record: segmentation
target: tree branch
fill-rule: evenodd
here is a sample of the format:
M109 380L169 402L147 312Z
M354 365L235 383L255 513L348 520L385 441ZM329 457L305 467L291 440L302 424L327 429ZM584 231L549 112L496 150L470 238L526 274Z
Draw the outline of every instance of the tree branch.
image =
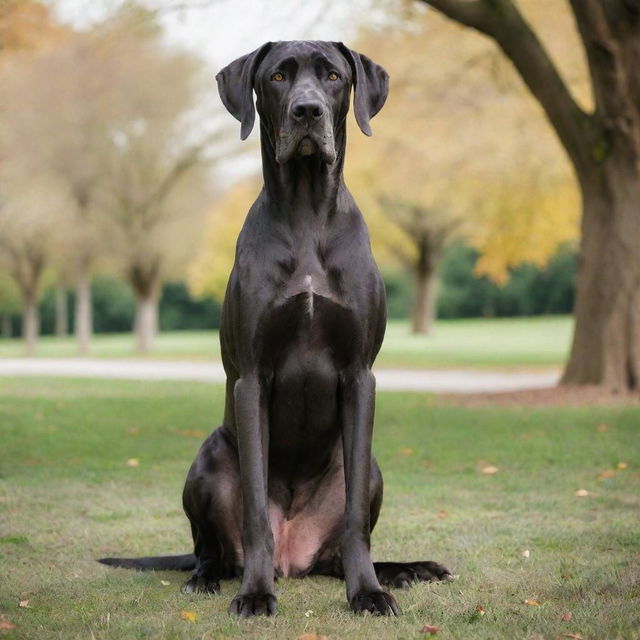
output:
M145 211L153 206L163 202L177 181L187 172L200 161L202 152L207 143L206 142L188 149L180 156L155 189L148 197L141 206L141 210Z
M494 39L504 53L508 57L531 92L541 105L572 161L581 168L591 163L592 118L578 106L539 39L511 0L421 0L447 16Z
M627 102L625 106L627 111L635 112L636 119L640 122L640 58L640 2L636 0L607 0L603 2L595 2L591 0L583 6L572 1L576 21L580 20L587 33L587 37L594 39L594 54L598 53L597 43L605 37L611 37L615 46L608 45L615 55L608 67L604 65L605 60L595 59L603 63L603 70L592 69L592 73L603 73L602 101L604 109L609 109L610 105L606 101L609 96L606 84L615 79L619 83L612 93ZM600 81L598 77L594 79L594 85ZM585 41L585 48L587 48L587 38L583 37ZM610 111L607 116L611 116Z
M569 0L576 20L576 24L582 39L589 64L589 69L594 91L596 106L596 113L604 117L609 117L620 112L620 91L621 85L619 77L620 52L601 3L597 0Z

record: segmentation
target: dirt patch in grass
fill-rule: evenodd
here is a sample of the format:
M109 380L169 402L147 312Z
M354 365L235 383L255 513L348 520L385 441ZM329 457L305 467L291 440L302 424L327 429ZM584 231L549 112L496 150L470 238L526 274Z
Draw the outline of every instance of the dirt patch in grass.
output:
M559 386L545 389L530 389L508 392L488 393L452 394L439 394L438 399L438 404L449 406L467 407L488 406L514 406L557 407L606 406L640 406L640 392L615 392L599 386Z

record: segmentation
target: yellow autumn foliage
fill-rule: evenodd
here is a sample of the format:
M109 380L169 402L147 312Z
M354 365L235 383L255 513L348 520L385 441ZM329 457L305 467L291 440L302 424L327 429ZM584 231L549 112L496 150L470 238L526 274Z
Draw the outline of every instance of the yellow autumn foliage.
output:
M239 182L230 188L222 198L210 210L201 248L188 268L187 277L190 290L197 296L210 296L218 300L223 299L229 274L234 260L236 241L250 207L260 191L261 179L251 178Z
M447 229L452 237L462 237L482 253L476 271L500 283L508 279L509 269L525 261L543 266L562 243L574 240L578 234L579 208L578 193L570 167L541 110L504 57L490 40L431 11L420 11L413 15L407 31L365 33L356 47L384 65L391 75L391 91L386 105L373 122L374 140L367 139L352 130L347 158L347 182L366 215L377 257L411 264L416 257L415 229L420 228L432 233ZM584 62L569 12L559 0L521 1L526 16L546 35L545 42L569 79L572 88L584 104L590 100ZM410 211L414 219L406 221L401 210ZM415 211L422 211L422 219L417 223Z

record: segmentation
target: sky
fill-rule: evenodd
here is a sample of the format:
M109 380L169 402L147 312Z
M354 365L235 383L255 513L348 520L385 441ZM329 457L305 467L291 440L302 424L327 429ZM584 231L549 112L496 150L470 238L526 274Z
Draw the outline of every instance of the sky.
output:
M251 51L268 40L314 39L350 41L356 36L356 26L376 23L384 19L384 11L372 9L372 0L140 0L143 5L158 10L168 43L183 47L201 56L217 70L232 60ZM116 9L124 0L47 0L62 20L83 28L101 19Z

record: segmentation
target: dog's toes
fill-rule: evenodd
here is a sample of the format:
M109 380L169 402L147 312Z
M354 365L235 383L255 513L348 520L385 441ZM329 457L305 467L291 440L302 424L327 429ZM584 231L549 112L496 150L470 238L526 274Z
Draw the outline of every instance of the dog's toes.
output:
M405 567L396 573L389 572L381 575L379 577L381 584L397 588L408 588L415 582L419 580L419 579L415 571L409 567Z
M447 568L440 564L432 561L427 561L421 562L408 563L408 566L415 572L416 578L419 581L432 582L449 581L453 579L451 572Z
M254 615L261 615L272 616L276 614L277 606L277 602L276 597L272 594L247 594L245 595L238 595L234 598L229 606L228 610L230 614L234 614L240 617L250 617Z
M353 611L357 613L369 612L374 615L399 615L400 611L396 602L392 595L384 591L375 591L371 592L359 593L351 600L350 605Z
M378 579L381 584L397 588L406 588L416 582L435 582L452 580L453 578L450 571L444 566L432 561L423 561L419 562L386 562L374 563Z
M218 579L194 575L186 581L182 587L181 591L186 594L199 593L215 594L220 592L220 587Z

